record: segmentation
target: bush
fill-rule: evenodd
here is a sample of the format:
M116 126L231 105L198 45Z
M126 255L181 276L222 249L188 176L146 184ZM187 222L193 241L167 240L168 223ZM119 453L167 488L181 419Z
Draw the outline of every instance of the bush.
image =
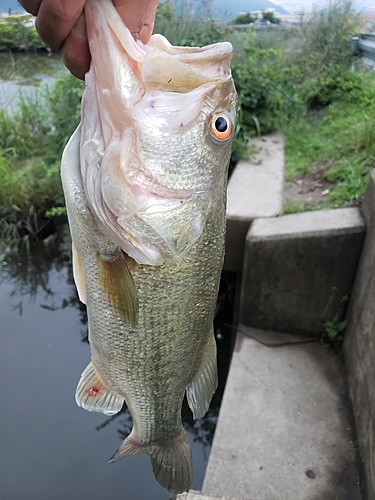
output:
M28 14L17 14L6 16L0 20L0 50L25 50L45 48L47 47L41 40L36 30L33 22Z
M338 68L348 67L351 60L350 37L357 32L361 23L360 17L354 12L354 2L351 0L333 0L328 9L316 10L302 18L301 28L299 31L295 40L294 49L292 53L295 63L303 68L302 76L304 81L309 78L331 71L335 73Z
M280 24L281 20L281 19L276 16L274 12L262 12L262 18L265 19L269 20L272 24Z
M248 13L241 14L235 18L232 22L234 23L232 24L240 24L238 25L245 24L249 24L254 22L257 18L253 16L252 16L250 12L246 12Z
M224 40L228 31L222 24L212 18L210 12L202 6L200 2L195 2L194 9L191 8L192 4L181 4L179 10L168 0L158 3L154 32L162 34L169 40L172 45L181 46L203 46L222 41Z
M26 235L38 235L48 221L47 212L57 215L63 212L64 200L60 177L60 160L64 146L78 124L80 118L79 109L84 84L69 74L64 74L57 81L53 89L31 98L25 98L21 96L19 108L12 115L2 110L0 116L0 240L15 240Z
M244 53L234 57L233 68L233 76L239 97L240 119L241 133L244 141L249 137L270 132L284 123L297 113L301 112L302 108L294 83L297 68L293 66L288 66L282 50L274 48L258 49L257 44L262 43L262 37L256 32L248 31L244 40Z

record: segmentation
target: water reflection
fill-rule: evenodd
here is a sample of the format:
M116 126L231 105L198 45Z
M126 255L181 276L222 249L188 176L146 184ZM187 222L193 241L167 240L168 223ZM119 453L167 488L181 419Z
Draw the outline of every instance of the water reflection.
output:
M78 300L71 272L70 253L64 240L57 239L53 245L32 247L30 253L21 251L17 255L8 256L0 274L0 313L2 319L0 361L2 379L6 381L1 393L3 408L10 410L2 413L0 431L2 446L0 450L0 465L2 472L2 481L0 485L0 498L21 500L30 498L62 500L101 500L105 498L135 500L166 500L170 495L155 482L148 456L142 454L108 465L106 461L130 432L132 425L130 413L124 408L119 414L109 418L99 414L85 412L77 406L74 400L74 391L80 375L89 360L89 346L82 340L87 340L87 319L84 306ZM192 448L194 475L193 489L201 489L208 457L216 424L227 366L221 363L220 388L213 400L210 410L204 418L194 421L188 407L184 403L182 415ZM228 345L223 339L218 342L220 358L229 359ZM230 301L230 287L221 292L221 300Z
M0 108L15 109L20 89L24 96L33 97L36 93L36 89L42 86L52 87L59 73L65 70L59 54L48 55L44 53L30 54L14 53L10 51L8 52L0 53Z
M45 53L36 54L30 53L31 54L16 53L10 51L6 52L0 53L0 79L4 81L16 81L22 85L39 85L42 80L43 82L43 77L52 77L63 68L60 55L53 54L49 55Z

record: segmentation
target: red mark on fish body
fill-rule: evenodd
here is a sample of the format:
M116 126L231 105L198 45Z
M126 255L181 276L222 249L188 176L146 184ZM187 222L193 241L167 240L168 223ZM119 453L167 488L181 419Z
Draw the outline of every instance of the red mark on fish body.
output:
M99 389L95 387L91 387L87 392L89 396L95 397L96 396L100 393L100 389Z

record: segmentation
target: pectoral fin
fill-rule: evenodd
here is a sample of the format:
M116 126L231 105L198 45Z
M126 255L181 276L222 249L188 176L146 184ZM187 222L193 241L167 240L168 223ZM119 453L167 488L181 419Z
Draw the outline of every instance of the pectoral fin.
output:
M211 401L212 396L216 389L218 384L217 373L216 350L216 344L213 332L212 333L206 347L204 356L200 367L190 383L186 389L186 394L188 403L193 415L194 419L203 417L207 411Z
M82 374L77 387L75 396L77 405L89 411L101 412L107 415L113 415L119 412L123 406L124 400L122 397L109 390L101 380L92 362L91 361Z
M119 249L109 258L104 258L98 255L98 265L100 281L103 288L107 294L108 298L116 313L120 318L134 327L137 321L138 311L138 303L135 285L129 269L129 259L124 252Z
M81 259L79 254L73 242L72 244L72 252L73 274L75 283L80 301L85 304L87 298L86 294L86 290L84 280L82 269Z

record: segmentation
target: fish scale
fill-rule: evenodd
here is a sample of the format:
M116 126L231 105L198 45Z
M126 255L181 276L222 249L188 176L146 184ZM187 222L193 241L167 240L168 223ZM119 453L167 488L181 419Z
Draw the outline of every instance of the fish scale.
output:
M181 420L181 407L185 394L195 419L205 414L217 385L216 346L213 331L213 320L224 253L226 185L227 170L235 121L236 95L230 73L231 45L226 43L196 49L173 47L165 39L155 34L147 45L135 42L119 17L110 0L87 0L85 8L92 61L83 98L81 123L66 147L62 161L62 179L73 246L73 271L80 299L87 305L91 361L82 374L76 392L76 401L83 408L112 415L120 411L125 401L133 417L133 428L110 461L141 452L150 454L154 475L159 483L172 492L188 491L192 481L191 452ZM217 112L221 117L222 131L215 131ZM152 70L159 59L163 63L157 71ZM185 124L179 125L179 114L184 117Z

